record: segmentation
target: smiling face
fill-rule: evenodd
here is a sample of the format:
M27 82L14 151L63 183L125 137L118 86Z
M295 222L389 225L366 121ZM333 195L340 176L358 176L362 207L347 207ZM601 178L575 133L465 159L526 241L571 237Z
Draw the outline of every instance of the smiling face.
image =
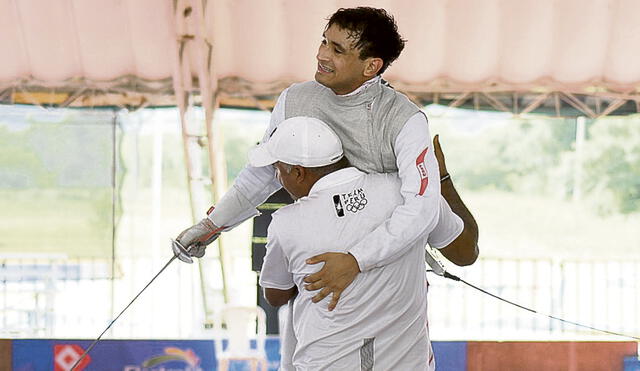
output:
M316 57L318 62L314 80L331 89L338 95L348 94L376 75L382 66L382 60L379 58L371 58L360 59L360 49L355 47L357 40L357 36L345 29L340 28L337 24L333 24L325 31Z

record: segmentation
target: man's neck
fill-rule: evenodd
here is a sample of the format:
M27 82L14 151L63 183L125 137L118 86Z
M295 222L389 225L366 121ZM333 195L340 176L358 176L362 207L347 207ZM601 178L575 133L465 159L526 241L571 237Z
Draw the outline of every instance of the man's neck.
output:
M344 94L337 94L338 96L345 97L352 96L357 94L361 92L371 85L376 82L381 78L380 75L378 75L364 82L358 87L352 91L348 93Z
M306 188L306 192L304 196L308 196L308 195L315 184L322 179L336 172L344 169L350 167L349 161L344 161L346 162L341 163L334 169L326 173L322 173L308 172L309 179Z

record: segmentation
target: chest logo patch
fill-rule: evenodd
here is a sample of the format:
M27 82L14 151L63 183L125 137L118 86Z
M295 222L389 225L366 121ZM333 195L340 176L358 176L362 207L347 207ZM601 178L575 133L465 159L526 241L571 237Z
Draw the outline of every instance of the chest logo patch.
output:
M345 215L345 211L353 213L363 210L366 206L368 202L365 192L362 188L358 188L348 193L338 194L334 195L333 198L334 206L338 217L342 217Z

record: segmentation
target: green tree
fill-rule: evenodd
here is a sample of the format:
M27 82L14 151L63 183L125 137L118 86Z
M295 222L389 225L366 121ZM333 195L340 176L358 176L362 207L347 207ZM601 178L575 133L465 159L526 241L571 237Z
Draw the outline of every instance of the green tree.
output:
M570 120L537 118L513 118L499 125L490 125L472 135L459 136L448 148L447 156L453 159L457 166L457 178L464 187L474 190L494 189L513 192L545 192L555 187L554 172L564 152L571 151L575 136L575 125Z
M596 121L589 131L589 138L585 145L584 178L586 191L600 212L606 213L619 212L625 214L640 211L640 130L639 115L627 118L605 118Z

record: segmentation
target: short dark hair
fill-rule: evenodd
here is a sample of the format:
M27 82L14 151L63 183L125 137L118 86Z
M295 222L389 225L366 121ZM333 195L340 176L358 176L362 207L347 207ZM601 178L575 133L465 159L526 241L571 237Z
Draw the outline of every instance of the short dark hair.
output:
M358 7L356 8L341 8L337 11L329 18L325 31L334 24L345 30L350 31L349 38L353 39L355 43L355 47L360 49L360 58L377 57L383 59L383 65L378 74L382 74L388 67L391 63L397 59L404 48L405 41L398 32L396 23L393 17L384 10L370 7Z
M308 167L300 165L294 165L278 161L285 169L287 173L290 173L294 166L298 166L303 167L314 174L319 177L319 178L341 169L351 166L346 156L342 156L337 162L331 164L318 167Z
M345 155L335 163L319 167L313 167L305 168L310 171L320 178L331 173L341 169L346 168L351 165Z

